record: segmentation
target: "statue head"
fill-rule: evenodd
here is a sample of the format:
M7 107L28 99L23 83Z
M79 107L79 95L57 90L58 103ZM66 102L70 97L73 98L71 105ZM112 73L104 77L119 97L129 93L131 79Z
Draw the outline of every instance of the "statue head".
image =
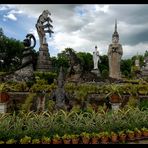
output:
M48 11L50 10L44 10L42 14L43 16L47 17L49 17L47 16L52 14Z

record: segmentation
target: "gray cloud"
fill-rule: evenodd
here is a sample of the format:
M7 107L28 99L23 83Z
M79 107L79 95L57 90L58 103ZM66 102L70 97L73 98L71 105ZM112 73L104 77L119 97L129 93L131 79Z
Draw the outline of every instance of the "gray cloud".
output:
M15 5L15 9L22 10L28 17L32 17L33 19L37 19L44 9L48 9L51 13L51 18L53 21L54 38L51 41L54 43L50 43L54 46L54 48L61 50L69 45L78 51L85 51L92 52L92 50L97 43L98 47L102 53L102 54L106 54L108 47L111 42L112 35L114 31L114 22L116 18L118 21L118 32L120 36L120 43L126 48L124 51L126 56L134 54L141 45L141 53L144 53L145 49L144 49L148 44L148 5L136 5L131 4L127 5L97 5L91 4L93 5L79 4L49 4L43 5L45 4L24 5ZM132 53L131 50L135 50ZM4 10L4 5L3 8Z

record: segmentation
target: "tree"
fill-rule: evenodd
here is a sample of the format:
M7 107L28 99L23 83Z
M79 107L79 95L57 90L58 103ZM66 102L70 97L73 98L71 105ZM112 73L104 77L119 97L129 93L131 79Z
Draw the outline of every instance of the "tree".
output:
M98 67L101 73L101 75L104 70L105 70L105 74L107 70L108 72L109 70L109 62L108 64L109 60L108 62L108 56L106 55L102 55L104 56L100 56L100 58L101 62L99 64L98 62Z
M84 71L91 71L93 68L93 58L91 54L90 53L80 52L78 53L77 54L78 58L80 59L83 66Z
M129 77L131 73L132 61L131 59L127 59L123 60L122 58L121 63L121 73L127 77Z

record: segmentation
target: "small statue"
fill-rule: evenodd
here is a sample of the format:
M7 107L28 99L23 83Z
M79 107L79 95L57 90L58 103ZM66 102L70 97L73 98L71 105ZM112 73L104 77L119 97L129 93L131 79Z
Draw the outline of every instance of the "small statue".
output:
M99 52L98 50L97 52L97 46L95 46L95 51L93 53L93 57L94 65L94 69L98 69L98 61L100 61Z

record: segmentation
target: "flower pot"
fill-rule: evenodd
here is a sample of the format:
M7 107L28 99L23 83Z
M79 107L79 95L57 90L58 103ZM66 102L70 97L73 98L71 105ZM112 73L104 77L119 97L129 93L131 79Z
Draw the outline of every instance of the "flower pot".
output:
M71 139L64 139L63 142L65 144L70 144L71 143Z
M72 139L72 144L78 144L79 142L79 138L75 138L77 139Z
M143 133L139 133L137 132L136 131L135 136L137 139L141 138L142 134Z
M92 144L97 144L98 142L98 138L94 137L93 139L92 137Z
M83 144L89 144L89 138L83 137L82 140Z
M128 133L128 139L130 140L134 140L134 133Z
M111 137L111 141L114 143L116 143L118 140L118 136L116 135L112 135Z
M142 133L144 137L148 137L148 131L143 131Z
M52 142L52 144L62 144L62 141L61 140L53 139Z
M109 142L109 138L107 137L101 137L101 143L103 144L107 144Z
M126 135L121 135L119 138L121 142L125 142L126 138Z
M120 96L116 94L114 94L110 96L110 102L113 103L120 103Z

